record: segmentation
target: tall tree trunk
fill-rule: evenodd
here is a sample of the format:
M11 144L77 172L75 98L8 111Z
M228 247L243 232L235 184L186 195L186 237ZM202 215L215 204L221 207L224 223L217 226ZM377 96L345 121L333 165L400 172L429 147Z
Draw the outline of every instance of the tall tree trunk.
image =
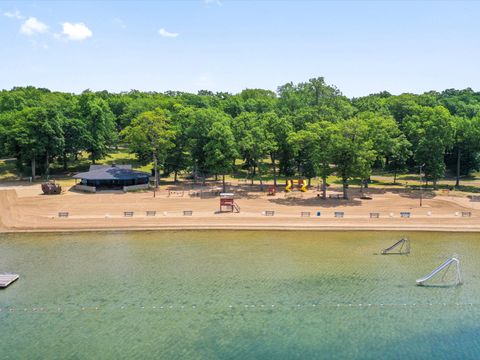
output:
M456 176L456 182L455 187L458 187L460 184L460 178L461 160L461 151L459 146L457 153L457 159Z
M178 179L178 172L176 169L174 172L174 183L177 183Z
M197 181L197 162L195 159L194 170L194 185L196 185Z
M259 165L258 168L258 173L260 184L260 190L263 191L263 184L261 171L261 167Z
M308 185L307 185L310 189L311 185L311 177L309 177L308 180Z
M32 181L35 181L36 173L36 166L35 153L34 153L31 160L31 169Z
M276 161L274 153L270 153L272 154L270 155L273 169L273 175L274 187L278 186L277 185L277 180L276 165Z
M66 151L63 151L63 157L62 155L63 165L63 170L66 171L67 169L67 155Z
M222 179L223 193L227 192L226 191L225 175L226 174L222 174Z
M396 184L397 175L397 171L395 169L394 172L394 180L393 184Z
M155 189L158 189L159 183L159 177L158 170L157 157L155 152L152 153L153 157L154 168L155 184Z
M348 189L347 191L348 183L348 179L346 178L342 178L343 195L344 200L345 199L348 199Z
M322 176L322 195L323 199L326 199L327 181L327 177L326 176Z
M219 174L215 173L215 181L218 181L218 175Z
M47 181L49 177L49 154L47 150L46 155L46 170L45 172L46 178Z

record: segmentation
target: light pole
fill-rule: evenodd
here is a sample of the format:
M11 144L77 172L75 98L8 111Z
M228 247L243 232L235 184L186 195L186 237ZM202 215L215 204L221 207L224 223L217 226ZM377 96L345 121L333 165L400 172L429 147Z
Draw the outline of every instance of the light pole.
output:
M419 172L420 188L420 207L422 207L422 199L423 195L422 188L422 169L425 165L425 163L419 166Z

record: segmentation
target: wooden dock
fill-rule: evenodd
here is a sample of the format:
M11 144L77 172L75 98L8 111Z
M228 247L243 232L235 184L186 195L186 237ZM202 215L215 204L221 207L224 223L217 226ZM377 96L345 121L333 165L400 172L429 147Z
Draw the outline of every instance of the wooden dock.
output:
M5 288L7 287L14 282L19 278L19 275L15 274L0 274L0 288Z

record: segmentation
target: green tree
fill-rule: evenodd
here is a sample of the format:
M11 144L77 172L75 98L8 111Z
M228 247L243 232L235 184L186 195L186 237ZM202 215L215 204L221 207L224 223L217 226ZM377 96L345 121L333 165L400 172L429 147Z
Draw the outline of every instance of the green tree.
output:
M306 129L291 133L289 137L289 142L296 153L301 153L305 154L313 165L316 173L322 178L322 197L326 199L327 178L334 171L330 163L332 158L334 133L337 129L336 124L325 121L320 121L322 122L312 123L307 125Z
M99 159L107 154L108 147L116 142L117 134L115 131L115 121L114 116L105 100L95 96L92 92L84 92L79 99L79 112L80 116L85 122L87 131L86 146L86 150L90 152L93 165Z
M187 131L190 142L190 151L192 158L192 163L194 167L194 175L195 180L200 173L204 180L209 172L209 167L207 164L208 156L205 150L205 147L209 140L208 134L212 128L213 123L218 122L228 123L231 118L220 109L207 108L193 109L192 116L192 120L189 124Z
M377 155L374 149L370 129L367 123L360 118L352 118L338 123L335 130L332 135L332 162L335 166L336 173L342 179L343 193L344 198L348 200L348 180L355 177L365 178L369 175L373 163Z
M231 171L235 160L238 155L236 147L236 142L230 127L229 124L223 121L218 121L213 123L211 129L208 134L208 140L204 147L204 149L206 156L206 165L209 171L222 176L223 193L226 191L225 174Z
M139 159L146 163L147 156L151 156L155 172L155 187L158 188L159 179L158 170L158 164L164 162L169 150L174 146L173 140L175 135L171 128L167 113L163 110L158 108L154 110L141 113L123 130L121 134L132 152L136 153Z
M177 104L172 112L171 119L172 128L175 134L173 141L174 146L168 153L165 160L165 171L169 173L173 171L174 173L174 181L177 182L179 172L188 169L191 165L191 140L188 133L188 130L192 125L194 118L194 109Z
M473 118L459 117L453 117L453 129L454 133L453 138L453 149L456 154L456 187L460 186L460 181L462 158L470 155L477 155L480 150L480 114ZM469 168L465 173L468 173Z
M88 134L85 122L77 118L64 118L62 122L62 126L64 137L64 144L62 152L62 157L63 169L67 171L68 159L69 155L76 159L78 155L81 151L86 149L87 145L88 138Z
M396 184L397 176L398 173L406 170L407 161L412 155L411 147L411 143L407 139L403 133L398 136L390 149L389 154L387 154L387 168L394 172L394 184Z
M252 185L257 168L258 170L261 187L263 185L261 169L261 162L275 150L277 145L273 134L270 130L269 124L273 121L274 114L270 113L258 114L250 112L244 112L235 119L236 133L236 137L241 154L249 167L249 172L251 176Z
M47 109L39 107L32 107L10 114L13 116L12 127L8 130L6 135L8 151L13 154L22 162L29 162L31 166L31 174L33 179L36 179L37 159L45 159L44 167L45 173L48 177L50 159L54 156L60 154L64 143L63 133L59 114L53 109Z
M452 145L454 132L453 131L452 117L448 110L442 106L437 106L433 108L429 107L422 107L418 108L413 115L406 116L404 120L404 126L407 137L413 146L414 158L417 164L423 166L425 172L426 180L431 180L435 188L437 181L445 174L445 163L444 158L446 150Z

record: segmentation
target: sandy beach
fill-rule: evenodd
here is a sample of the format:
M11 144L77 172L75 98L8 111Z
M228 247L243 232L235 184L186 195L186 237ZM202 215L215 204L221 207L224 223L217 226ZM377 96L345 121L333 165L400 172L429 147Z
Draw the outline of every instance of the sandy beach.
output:
M278 193L274 197L247 186L237 187L236 200L241 209L240 213L219 213L219 198L214 196L192 197L188 190L168 194L168 188L163 188L153 197L153 191L133 193L111 192L87 194L67 190L61 195L42 195L40 185L3 184L0 191L0 232L47 231L73 231L175 229L181 230L208 229L335 230L371 230L460 231L480 231L480 203L472 202L469 198L449 195L427 196L420 207L418 195L399 190L369 189L372 200L362 200L356 193L351 200L320 199L316 191L292 194ZM68 218L59 218L59 212L68 212ZM335 212L344 212L344 218L335 218ZM400 212L410 212L410 218L402 218ZM369 218L372 212L379 212L379 218ZM147 216L146 211L156 211L155 216ZM265 216L265 211L274 211L274 216ZM134 213L130 218L123 215L126 211ZM185 216L183 211L192 211L191 216Z

